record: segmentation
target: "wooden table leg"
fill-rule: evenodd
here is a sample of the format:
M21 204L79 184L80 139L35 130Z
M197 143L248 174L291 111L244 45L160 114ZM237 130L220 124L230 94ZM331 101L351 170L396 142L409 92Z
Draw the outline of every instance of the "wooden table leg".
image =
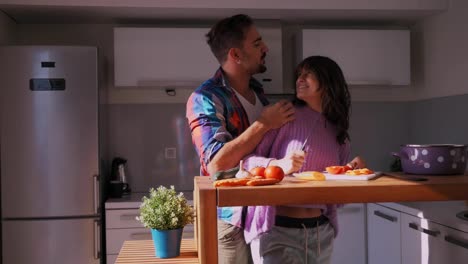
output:
M197 247L200 264L209 264L218 263L218 251L217 244L218 246L217 231L217 202L216 189L212 186L210 182L203 183L195 181L196 203L197 217L196 221L197 227Z
M199 223L197 222L198 220L198 216L197 218L198 212L198 207L199 209L198 200L198 194L199 192L198 187L196 183L196 180L194 180L195 184L194 183L193 200L193 205L195 213L194 226L194 243L195 249L198 253L198 240L199 242L198 235L198 227Z

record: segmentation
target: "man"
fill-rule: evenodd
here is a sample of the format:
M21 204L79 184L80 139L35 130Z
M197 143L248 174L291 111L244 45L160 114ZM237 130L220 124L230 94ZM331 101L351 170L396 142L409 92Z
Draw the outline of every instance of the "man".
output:
M235 167L244 156L252 152L268 130L277 128L294 119L294 110L291 103L282 101L269 106L260 83L252 78L253 74L266 72L265 60L268 49L253 23L252 19L245 15L236 15L217 22L211 29L207 35L207 42L221 66L216 72L212 78L206 81L192 93L187 103L187 118L191 129L193 142L200 157L202 175L212 175L218 171L225 170ZM242 229L242 207L224 207L218 209L218 258L220 263L248 263L251 258L249 250L244 240Z

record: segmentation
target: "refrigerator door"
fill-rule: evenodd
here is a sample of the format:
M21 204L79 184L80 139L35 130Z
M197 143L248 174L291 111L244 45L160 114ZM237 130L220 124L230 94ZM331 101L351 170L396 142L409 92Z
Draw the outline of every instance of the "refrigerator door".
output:
M2 85L1 108L1 178L2 218L13 218L96 215L99 184L96 183L98 171L98 101L97 78L97 49L92 47L72 47L13 46L0 48L0 74Z
M2 221L3 231L2 237L3 245L3 264L27 264L31 263L40 264L52 264L56 263L79 264L98 264L100 252L99 229L99 223L97 219L87 218L80 219L54 220L18 221Z

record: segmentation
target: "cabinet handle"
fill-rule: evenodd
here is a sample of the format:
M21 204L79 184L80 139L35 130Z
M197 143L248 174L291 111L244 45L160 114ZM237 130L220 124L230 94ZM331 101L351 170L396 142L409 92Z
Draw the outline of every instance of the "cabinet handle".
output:
M392 83L392 81L390 80L349 80L351 81L346 82L352 85L391 85Z
M136 221L136 217L140 215L138 214L123 214L125 215L121 215L120 218L122 220L127 220L125 221L132 220Z
M151 239L151 233L133 233L129 236L133 239L136 240Z
M94 258L96 259L100 259L100 221L98 220L94 220Z
M409 223L409 227L415 230L419 231L419 229L418 225L417 225L413 223Z
M375 215L390 221L392 222L396 222L397 220L397 218L392 216L387 215L379 211L374 211L374 215Z
M453 237L449 236L445 236L444 240L452 244L462 247L466 249L468 249L468 241L463 240L463 241Z
M424 233L432 236L437 237L440 233L440 231L427 229L420 227L417 224L413 223L409 223L409 227L413 229Z
M100 210L99 202L100 200L100 187L99 182L100 178L99 175L93 175L93 183L94 201L94 208L95 214L99 214Z
M422 232L426 234L430 235L434 237L437 237L440 233L440 231L434 230L436 231L422 228Z

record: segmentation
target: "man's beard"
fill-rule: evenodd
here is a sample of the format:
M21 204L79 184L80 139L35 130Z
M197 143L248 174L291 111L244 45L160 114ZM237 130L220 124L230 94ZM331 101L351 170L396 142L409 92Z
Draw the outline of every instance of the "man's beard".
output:
M267 68L265 64L260 64L258 68L258 73L262 73L266 72ZM265 59L266 57L266 53L264 53L261 58L266 63Z
M259 64L258 73L262 73L266 72L267 68L264 64L261 64L260 66Z

